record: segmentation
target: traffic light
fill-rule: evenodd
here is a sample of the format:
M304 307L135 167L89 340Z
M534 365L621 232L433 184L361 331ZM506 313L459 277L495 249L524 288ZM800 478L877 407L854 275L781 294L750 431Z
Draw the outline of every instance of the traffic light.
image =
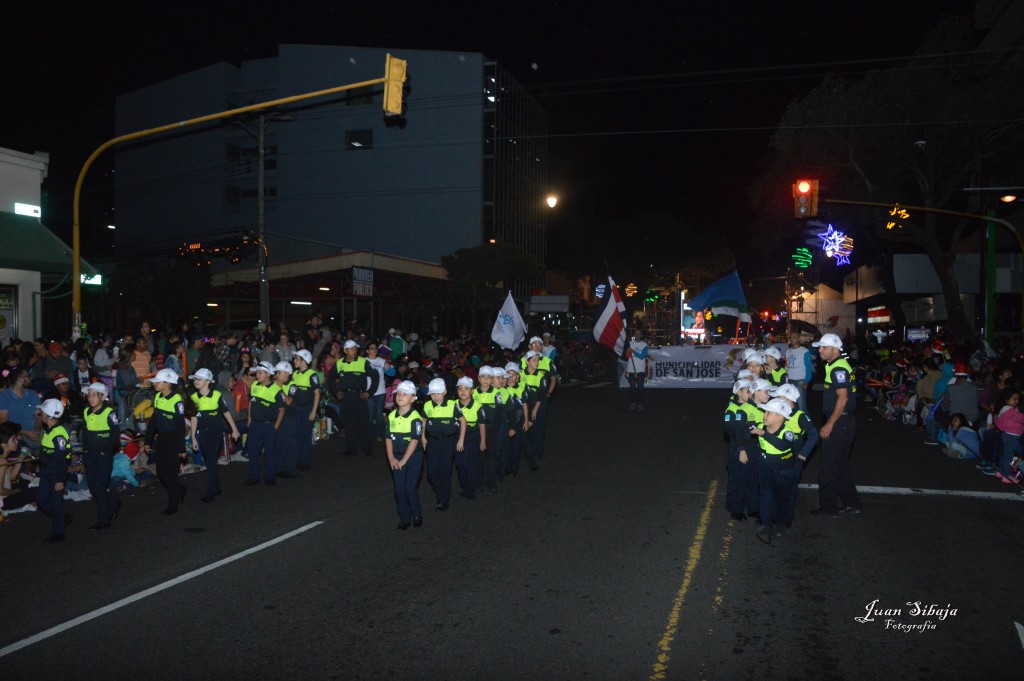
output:
M385 116L398 116L402 114L403 104L403 90L407 75L407 61L395 58L388 53L386 59L383 105Z
M808 180L802 179L793 183L792 188L792 194L794 201L794 216L797 218L806 218L816 216L818 209L818 198L819 184L818 180Z

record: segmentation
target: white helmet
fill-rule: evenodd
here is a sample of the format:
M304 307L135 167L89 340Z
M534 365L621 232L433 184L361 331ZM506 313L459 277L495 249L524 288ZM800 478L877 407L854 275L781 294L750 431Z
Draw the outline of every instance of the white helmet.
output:
M284 361L280 361L274 368L275 372L284 372L290 375L293 373L293 369L291 363Z
M441 394L446 393L446 385L444 380L440 378L435 378L430 381L428 385L428 394L432 395L435 394Z
M167 369L162 369L156 373L153 379L154 382L163 382L176 385L179 379L177 374L173 370Z

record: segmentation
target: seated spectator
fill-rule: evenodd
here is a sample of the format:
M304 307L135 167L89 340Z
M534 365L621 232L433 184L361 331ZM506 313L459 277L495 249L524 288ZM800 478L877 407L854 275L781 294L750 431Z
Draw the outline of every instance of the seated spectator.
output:
M981 443L978 433L970 425L967 418L962 413L954 413L951 417L949 426L946 432L946 439L943 453L953 459L968 459L977 458L980 454Z
M30 380L29 371L25 368L18 368L11 372L9 379L9 387L0 394L0 424L8 422L16 423L21 427L20 438L23 444L28 446L37 453L41 443L42 432L37 409L41 402L39 395L35 390L29 388Z
M994 421L995 430L999 431L1000 437L998 443L999 447L993 447L994 452L998 456L993 456L992 462L997 464L997 476L1005 483L1012 484L1011 475L1011 464L1018 455L1021 436L1024 432L1024 415L1019 411L1020 391L1012 388L1007 390L1004 399L1004 405ZM989 433L986 432L986 441Z
M966 417L967 422L972 425L976 425L979 417L979 392L976 385L969 380L969 369L966 364L958 363L954 371L955 382L949 385L943 398L948 412L955 414L959 413Z
M63 405L63 414L60 419L62 423L68 424L82 419L85 406L85 401L81 392L76 392L71 389L70 378L60 373L54 380L54 387L43 396L42 400L55 399Z

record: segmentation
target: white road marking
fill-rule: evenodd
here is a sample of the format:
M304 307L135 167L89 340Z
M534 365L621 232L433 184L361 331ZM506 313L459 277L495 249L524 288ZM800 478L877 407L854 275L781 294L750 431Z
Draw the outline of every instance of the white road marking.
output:
M859 493L922 496L949 496L975 498L993 500L1016 501L1024 501L1024 497L1017 492L1007 493L955 490L946 490L919 488L871 486L864 486L858 485L856 488ZM818 489L818 484L799 484L800 489Z
M1024 646L1024 625L1019 624L1021 623L1014 622L1015 627L1019 638L1023 648Z
M0 649L0 658L68 630L74 627L197 577L223 566L270 547L311 529L323 523L323 521L316 521L256 546L182 575L83 615Z

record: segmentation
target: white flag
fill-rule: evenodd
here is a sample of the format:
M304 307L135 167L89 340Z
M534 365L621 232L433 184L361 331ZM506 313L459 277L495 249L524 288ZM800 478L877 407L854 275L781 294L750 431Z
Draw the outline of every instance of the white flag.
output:
M520 313L510 292L497 317L491 335L492 340L504 349L514 349L525 339L527 327Z

